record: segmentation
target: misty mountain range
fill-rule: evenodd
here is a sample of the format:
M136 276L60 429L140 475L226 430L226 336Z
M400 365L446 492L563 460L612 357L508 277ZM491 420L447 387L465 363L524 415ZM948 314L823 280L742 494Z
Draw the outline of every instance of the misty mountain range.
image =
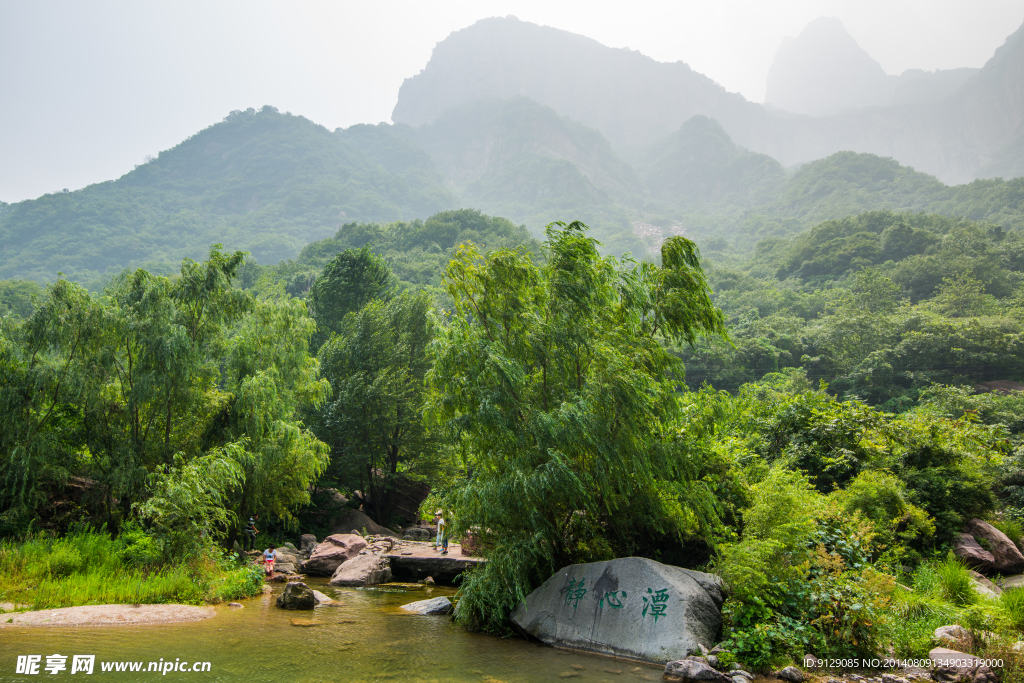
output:
M249 250L263 264L294 257L305 243L332 235L345 224L417 219L449 208L470 207L524 224L536 234L552 220L584 220L612 253L644 253L672 232L753 245L755 239L792 233L818 221L871 209L926 210L987 220L1011 229L1024 225L1024 180L974 180L981 177L1024 175L1024 27L1014 33L983 68L887 76L834 20L818 20L781 49L769 76L767 106L749 102L679 62L662 64L633 51L608 48L588 38L510 18L485 19L439 43L424 70L403 83L391 124L359 125L333 131L271 107L234 113L118 179L0 208L0 276L52 280L57 272L95 285L127 265L169 269L184 256L200 258L212 243ZM831 82L848 83L849 88L824 88L831 73L804 65L832 64Z

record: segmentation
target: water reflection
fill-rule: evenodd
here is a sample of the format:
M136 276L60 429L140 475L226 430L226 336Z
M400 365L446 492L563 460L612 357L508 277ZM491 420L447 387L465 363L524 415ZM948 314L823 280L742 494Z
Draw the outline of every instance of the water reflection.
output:
M146 681L150 680L297 683L332 681L352 682L363 681L509 683L555 681L609 681L615 683L661 680L661 668L598 656L566 652L516 639L501 639L467 633L446 618L412 615L399 608L407 602L454 593L445 587L420 590L330 588L321 580L311 579L308 584L340 602L335 606L319 606L313 613L279 610L273 604L282 586L276 586L274 594L246 601L244 610L219 607L216 618L184 624L93 628L30 628L0 630L0 681L56 680L70 675L71 654L96 654L95 673L87 680ZM68 655L69 669L55 675L24 676L14 674L18 654L50 654ZM161 660L211 661L210 672L145 672L148 662ZM143 661L143 672L101 672L102 661Z

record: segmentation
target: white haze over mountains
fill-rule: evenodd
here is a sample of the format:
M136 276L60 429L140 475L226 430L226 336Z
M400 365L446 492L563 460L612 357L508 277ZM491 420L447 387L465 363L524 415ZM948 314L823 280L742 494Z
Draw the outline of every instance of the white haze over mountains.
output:
M488 16L516 15L523 20L584 35L611 47L630 48L662 62L685 61L690 67L753 102L764 102L767 73L780 44L819 16L837 17L850 35L881 68L888 83L908 69L934 70L981 66L1024 19L1024 3L1016 0L727 0L716 2L506 0L364 3L321 0L184 0L140 3L133 0L0 0L0 201L11 202L118 177L143 161L224 117L230 110L271 104L332 128L388 120L403 80L423 70L435 45L452 33ZM946 86L931 78L923 89ZM846 107L841 97L829 107Z
M791 112L816 116L828 115L859 107L935 103L951 95L979 69L966 67L928 71L910 68L899 75L888 75L879 63L859 45L837 18L823 17L813 21L795 38L785 38L768 72L765 105Z

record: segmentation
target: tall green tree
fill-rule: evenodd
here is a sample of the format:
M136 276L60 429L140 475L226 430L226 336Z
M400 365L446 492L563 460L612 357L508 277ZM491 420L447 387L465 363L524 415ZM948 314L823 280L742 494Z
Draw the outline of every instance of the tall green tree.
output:
M339 332L322 347L319 354L324 376L332 385L332 398L319 413L316 429L319 436L332 447L332 477L364 492L369 498L371 515L380 523L387 523L393 511L393 490L400 471L415 471L435 449L424 425L422 415L425 397L424 379L430 364L425 351L433 333L429 295L421 292L416 294L406 293L389 300L376 299L343 319Z
M175 280L139 270L122 274L100 298L62 279L50 287L45 298L28 319L0 318L0 478L0 519L8 532L22 530L35 521L50 496L71 476L84 477L92 493L86 512L116 529L122 521L142 514L155 528L163 528L167 549L180 547L175 535L199 528L213 536L237 527L237 517L258 510L288 521L291 508L308 501L308 487L327 464L327 449L297 420L299 404L316 405L326 397L330 385L318 378L318 364L309 354L309 339L316 327L303 303L274 289L259 296L232 286L245 254L225 254L216 245L205 262L185 261Z
M314 353L334 333L338 332L347 313L357 311L374 299L389 299L396 287L396 279L384 259L372 252L368 244L359 249L347 249L336 256L327 264L310 289L309 298L309 308L319 328L313 339Z
M463 247L448 267L445 281L457 308L430 348L435 364L428 374L430 419L450 446L464 453L464 479L444 500L454 512L456 532L473 528L489 549L490 563L467 579L459 618L478 628L500 630L511 607L562 565L654 550L644 542L679 537L715 523L714 497L696 479L700 464L678 424L681 412L676 393L684 372L681 364L663 345L664 339L689 342L704 334L725 335L721 313L712 305L696 246L686 238L673 237L662 246L662 266L600 256L585 224L549 224L545 263L538 268L526 253L505 249L482 256L474 247Z

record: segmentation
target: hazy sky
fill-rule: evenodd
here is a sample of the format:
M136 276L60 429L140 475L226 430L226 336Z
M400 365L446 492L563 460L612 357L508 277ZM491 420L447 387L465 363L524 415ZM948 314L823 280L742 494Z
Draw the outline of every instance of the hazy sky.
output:
M485 0L440 2L395 0L328 1L176 0L163 2L132 0L0 0L0 200L10 202L118 177L143 160L223 118L230 110L271 104L331 128L389 120L402 81L423 69L436 42L483 17L508 15L582 34L614 47L628 47L662 61L682 61L751 100L763 102L767 72L783 37L797 35L806 23L820 16L838 16L855 39L892 75L909 68L980 67L1024 20L1022 0L722 0L631 1Z

